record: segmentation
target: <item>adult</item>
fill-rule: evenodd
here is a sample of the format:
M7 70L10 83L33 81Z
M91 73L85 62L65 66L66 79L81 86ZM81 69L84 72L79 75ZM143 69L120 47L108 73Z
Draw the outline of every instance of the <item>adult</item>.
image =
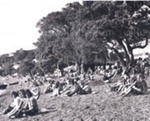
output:
M60 85L61 86L59 81L56 81L53 88L53 94L51 95L55 96L59 96L60 94L60 87L61 89Z
M26 91L27 105L25 112L26 115L32 116L37 114L38 112L38 106L37 101L32 94L30 90L27 89Z
M131 81L130 82L128 86L126 86L126 88L122 91L121 95L125 96L129 94L130 93L138 95L139 94L143 94L147 93L147 84L143 78L141 74L137 75L135 78L135 76L130 78Z
M20 108L22 104L23 103L21 98L19 96L18 92L14 91L11 93L11 95L14 99L12 103L7 107L3 113L4 114L8 114L6 115L10 118L14 118L18 117L18 113Z

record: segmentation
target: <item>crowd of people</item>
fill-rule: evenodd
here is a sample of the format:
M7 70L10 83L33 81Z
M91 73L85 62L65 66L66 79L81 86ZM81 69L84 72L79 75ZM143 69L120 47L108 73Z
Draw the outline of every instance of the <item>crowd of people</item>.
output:
M90 86L86 83L85 84L85 80L82 79L84 78L77 76L73 75L69 76L71 75L66 75L66 77L62 80L64 81L55 80L57 81L51 80L50 81L50 82L48 86L45 91L45 93L52 93L52 96L57 96L61 95L66 96L71 96L79 94L81 95L83 94L87 94L92 93L92 90Z
M136 62L135 67L134 66L130 72L128 72L123 68L119 62L117 62L113 65L105 68L97 66L94 73L90 69L86 72L88 73L80 74L76 71L71 70L67 73L66 73L64 77L60 77L50 78L44 76L40 76L36 75L33 77L28 78L26 81L28 84L32 84L33 88L34 86L36 88L28 89L22 89L18 91L13 91L11 94L14 99L14 101L4 110L3 114L7 114L7 116L11 118L15 118L23 116L28 116L35 115L39 112L37 101L38 97L39 99L40 93L39 86L46 84L47 85L44 91L44 93L49 93L51 97L52 96L66 96L70 97L76 95L84 95L89 94L93 92L88 82L94 81L94 75L96 74L102 76L102 79L105 84L107 84L111 91L115 91L120 95L125 96L129 94L145 94L147 91L147 84L145 80L145 77L149 75L149 65L147 60L139 58ZM117 80L115 79L116 75L120 75L121 78Z
M62 79L58 78L51 78L49 79L43 76L37 75L30 77L24 81L27 85L28 88L26 89L23 84L23 81L20 85L24 89L22 89L18 91L13 91L11 94L11 95L13 99L12 103L4 110L3 114L8 116L10 118L16 118L24 116L32 116L38 114L39 112L37 101L37 100L40 96L40 86L42 86L45 84L47 85L46 90L45 88L44 93L49 93L51 97L52 96L67 96L69 97L75 95L79 95L88 94L92 93L92 90L88 83L85 83L85 80L90 79L83 75L81 75L79 76L76 72L72 71L65 75L66 76ZM47 84L48 82L48 86Z
M108 72L104 74L104 82L107 78L107 80L110 80L113 76L117 74L122 74L120 75L121 79L117 80L118 81L114 83L109 85L109 86L111 90L111 91L115 91L119 94L123 96L125 96L129 94L143 94L147 93L147 85L146 80L145 82L147 76L149 76L149 64L147 60L146 59L138 58L140 59L136 60L135 66L128 72L119 66L119 68L118 69L116 65L114 68L114 69L116 73L115 74L112 70L113 73ZM106 81L109 82L111 81ZM110 74L107 74L108 73Z

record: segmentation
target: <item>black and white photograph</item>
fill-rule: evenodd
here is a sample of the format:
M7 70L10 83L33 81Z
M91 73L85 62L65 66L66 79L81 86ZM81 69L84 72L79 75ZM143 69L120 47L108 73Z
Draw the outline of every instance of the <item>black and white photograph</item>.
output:
M126 0L121 1L115 0L58 0L0 0L0 87L0 121L150 121L150 0L141 1L135 0L128 1Z

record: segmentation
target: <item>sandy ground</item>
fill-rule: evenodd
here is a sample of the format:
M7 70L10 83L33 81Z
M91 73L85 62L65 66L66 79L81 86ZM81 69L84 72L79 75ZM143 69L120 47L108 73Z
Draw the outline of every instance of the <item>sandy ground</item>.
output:
M38 100L39 108L41 109L45 108L49 110L48 112L39 114L35 116L23 118L15 119L9 119L5 116L2 115L0 118L0 121L53 121L150 121L150 93L148 92L149 93L145 95L131 96L123 97L114 92L111 92L107 85L103 85L100 80L96 82L92 82L91 87L92 85L92 88L95 93L94 94L82 95L76 95L72 97L61 96L57 97L50 97L50 94L41 94L40 98ZM15 90L21 88L19 85L14 85L8 87L6 95L0 97L0 111L2 112L12 100L9 94L9 91ZM149 77L147 80L148 86L150 86ZM45 88L40 86L41 90Z

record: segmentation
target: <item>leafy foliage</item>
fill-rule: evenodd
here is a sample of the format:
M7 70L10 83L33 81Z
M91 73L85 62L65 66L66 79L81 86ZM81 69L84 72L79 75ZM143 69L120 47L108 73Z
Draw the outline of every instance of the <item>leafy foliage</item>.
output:
M50 65L51 68L57 67L60 62L68 66L72 62L78 63L78 65L90 63L95 63L96 61L95 57L98 57L100 61L99 63L106 62L111 59L110 52L116 54L121 61L124 66L133 66L134 62L134 58L133 51L136 48L143 48L147 46L148 42L150 30L149 31L150 25L150 14L149 2L135 1L126 1L128 2L116 1L113 2L109 1L84 1L82 6L76 2L67 4L65 8L58 12L53 12L44 17L37 23L37 27L38 27L41 34L38 40L35 44L37 46L36 53L36 58L39 60L46 60L46 63Z
M5 63L3 66L3 77L5 75L9 75L13 74L13 69L14 71L13 66L13 65L9 63Z
M33 62L27 61L23 61L20 65L19 70L18 68L19 74L22 74L23 76L28 75L28 74L32 76L32 72L31 74L32 69L36 66L35 65Z

